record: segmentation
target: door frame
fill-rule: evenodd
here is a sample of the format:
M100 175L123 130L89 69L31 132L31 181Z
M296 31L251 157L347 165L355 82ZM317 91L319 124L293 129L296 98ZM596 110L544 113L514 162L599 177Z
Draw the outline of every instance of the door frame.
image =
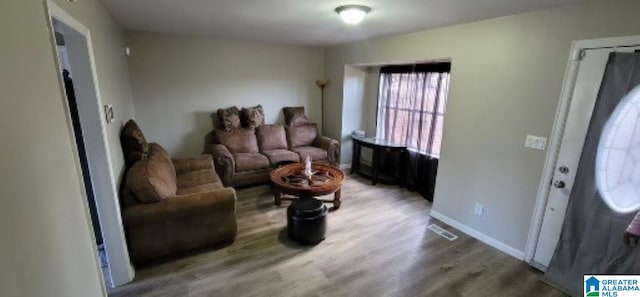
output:
M77 70L91 77L89 84L92 90L89 100L95 100L96 108L91 113L98 116L99 127L96 127L100 134L96 140L99 144L100 157L97 166L101 165L106 172L98 178L92 173L92 181L96 195L95 201L102 232L105 249L109 263L109 275L104 275L100 272L103 277L109 277L114 287L130 282L134 277L134 270L130 260L120 213L118 189L113 171L113 164L111 158L111 153L108 145L107 130L97 74L90 30L51 0L45 0L49 29L52 35L51 41L54 52L55 63L58 69L62 69L57 58L57 48L54 36L55 32L53 21L54 19L75 31L84 37L86 44L82 47L86 47L88 63L88 67L79 67L86 69ZM83 202L85 210L88 227L92 233L90 214L85 190L81 195L85 198ZM75 137L69 109L66 108L67 119L71 137ZM80 182L84 178L81 173L78 153L74 141L73 148L75 152ZM63 98L66 98L63 77L58 72L60 86L63 93ZM100 264L97 254L97 246L94 240L92 245L96 251L96 259L100 268ZM97 188L96 183L103 183ZM81 182L82 188L85 184Z
M640 46L640 35L573 41L571 45L569 60L566 68L562 90L555 117L541 178L530 228L525 249L525 256L524 261L537 268L541 268L533 262L533 260L538 241L551 188L551 185L558 159L562 139L564 132L578 72L583 51L590 49L600 49L609 48L614 49L623 47Z

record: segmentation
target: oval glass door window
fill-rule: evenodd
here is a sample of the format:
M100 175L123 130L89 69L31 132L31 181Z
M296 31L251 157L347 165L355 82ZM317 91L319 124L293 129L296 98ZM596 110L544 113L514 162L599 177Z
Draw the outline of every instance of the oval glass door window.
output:
M618 212L630 212L640 210L640 86L636 86L633 90L624 97L618 105L605 125L598 147L596 161L596 182L602 198L611 209Z

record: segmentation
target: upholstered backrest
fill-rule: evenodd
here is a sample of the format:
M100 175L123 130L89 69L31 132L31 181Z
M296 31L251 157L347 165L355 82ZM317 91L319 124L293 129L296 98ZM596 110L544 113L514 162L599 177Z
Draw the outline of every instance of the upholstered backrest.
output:
M260 150L261 151L271 150L276 149L287 149L288 145L287 142L285 129L283 125L276 125L263 125L259 126L256 130L256 134Z
M139 160L131 167L127 173L126 182L126 190L136 198L139 202L146 203L152 203L157 202L168 197L175 196L177 191L176 175L174 166L167 152L158 144L153 143L149 145L149 156L145 159ZM128 201L124 204L128 204L132 201Z
M148 144L145 138L143 133L137 124L134 120L129 120L124 126L122 130L120 135L122 147L126 165L128 167L132 166L138 160L146 158L148 154Z
M285 123L286 126L295 126L296 124L300 124L299 120L294 123L293 120L296 115L301 115L305 117L303 118L307 118L304 116L305 112L305 108L302 106L298 106L300 107L283 107L283 111L284 115ZM300 118L300 116L297 117Z
M314 141L318 135L318 130L317 125L313 123L306 124L297 126L290 126L286 127L287 135L287 139L289 148L293 148L305 146L311 146Z
M234 129L230 131L214 130L214 135L217 142L226 146L231 153L256 153L259 151L256 137L255 133L255 129Z

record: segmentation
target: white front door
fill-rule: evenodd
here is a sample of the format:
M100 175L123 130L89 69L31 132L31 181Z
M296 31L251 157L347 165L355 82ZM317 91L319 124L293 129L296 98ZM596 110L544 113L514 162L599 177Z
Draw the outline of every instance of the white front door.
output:
M614 51L623 52L632 52L640 47L626 47L618 49L606 48L584 50L576 78L557 161L554 170L551 188L545 210L541 228L533 259L535 265L541 268L547 268L556 247L564 220L566 210L576 175L578 166L589 124L606 66L609 54Z

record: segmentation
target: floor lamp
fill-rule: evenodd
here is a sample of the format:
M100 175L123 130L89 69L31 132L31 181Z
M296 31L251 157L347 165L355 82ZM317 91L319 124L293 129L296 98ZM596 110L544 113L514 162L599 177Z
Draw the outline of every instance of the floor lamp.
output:
M320 87L321 91L321 123L322 121L321 128L321 133L325 133L324 126L325 123L324 118L324 89L330 82L330 80L324 79L319 79L315 81L315 82L318 87Z

